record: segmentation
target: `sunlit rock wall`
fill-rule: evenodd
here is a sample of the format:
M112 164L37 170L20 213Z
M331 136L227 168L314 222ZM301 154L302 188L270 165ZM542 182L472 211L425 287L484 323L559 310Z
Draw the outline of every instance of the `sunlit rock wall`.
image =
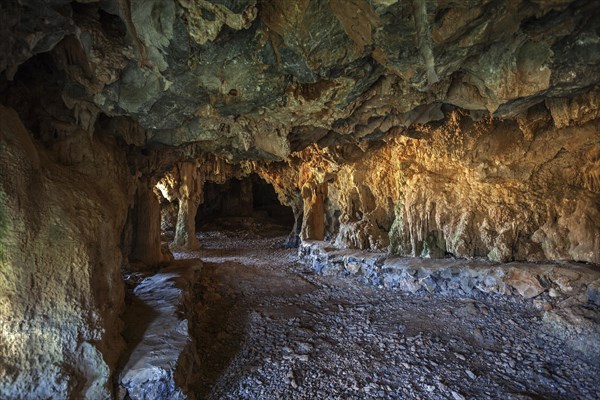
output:
M123 154L108 140L98 140L81 131L75 131L68 139L55 142L51 159L46 151L32 140L16 113L11 109L0 106L0 162L2 166L0 177L0 399L71 398L103 399L108 397L112 387L110 376L122 348L118 315L123 307L123 285L120 274L121 256L119 241L130 198L130 177Z
M502 121L488 118L477 121L453 111L444 123L436 128L419 126L404 135L386 138L383 144L361 148L354 146L335 146L323 149L312 147L291 158L286 169L293 172L279 173L278 178L287 177L287 188L292 187L303 197L305 214L303 239L331 240L337 247L368 249L388 249L393 253L412 256L441 257L452 255L460 257L486 257L497 261L561 259L600 263L600 122L596 119L578 124L579 118L569 118L569 102L564 102L562 111L538 107L521 121ZM307 213L325 214L315 225L314 217L305 218ZM551 118L562 114L561 119Z

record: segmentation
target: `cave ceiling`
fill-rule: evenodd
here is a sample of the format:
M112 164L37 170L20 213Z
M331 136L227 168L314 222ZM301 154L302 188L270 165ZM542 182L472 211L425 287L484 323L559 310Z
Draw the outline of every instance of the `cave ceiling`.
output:
M359 144L379 141L393 134L410 134L414 124L441 124L448 112L457 109L475 119L489 115L502 119L514 119L533 107L553 99L568 98L594 89L600 81L600 3L593 1L543 0L441 0L437 1L359 0L152 0L53 1L23 0L0 5L0 71L4 88L19 78L19 70L33 58L46 54L60 74L52 89L82 128L91 132L100 120L126 121L136 129L124 129L125 124L111 124L114 134L133 146L178 146L194 144L205 150L241 159L282 159L314 142L322 146L347 143Z

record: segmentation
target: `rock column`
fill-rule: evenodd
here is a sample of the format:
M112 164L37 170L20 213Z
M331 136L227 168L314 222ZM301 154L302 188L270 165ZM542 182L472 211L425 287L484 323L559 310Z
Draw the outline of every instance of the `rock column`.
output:
M174 241L176 245L182 246L188 249L198 249L199 243L195 236L195 219L198 207L202 199L203 189L203 182L199 179L198 168L196 163L185 162L178 165L179 175L179 206L175 237Z
M315 185L307 184L302 189L302 195L304 202L304 218L301 233L302 240L323 240L325 231L324 222L324 202L327 192L327 188L326 184L319 184Z
M286 243L286 247L295 248L300 245L300 232L302 227L303 213L302 207L298 207L294 205L292 208L294 216L294 224L292 229L289 235Z
M157 197L153 190L153 186L149 179L144 179L140 183L137 189L135 200L136 223L134 227L133 247L131 258L142 262L147 265L155 265L163 261L161 250L161 240L160 236L161 232L160 221L160 205Z

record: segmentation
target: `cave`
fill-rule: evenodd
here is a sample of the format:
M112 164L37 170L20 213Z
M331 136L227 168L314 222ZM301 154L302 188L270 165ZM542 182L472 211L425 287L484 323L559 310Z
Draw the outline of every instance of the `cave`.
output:
M471 1L383 0L168 0L124 1L25 0L0 4L0 399L294 399L319 398L448 399L600 399L600 79L600 2L585 0L475 0Z

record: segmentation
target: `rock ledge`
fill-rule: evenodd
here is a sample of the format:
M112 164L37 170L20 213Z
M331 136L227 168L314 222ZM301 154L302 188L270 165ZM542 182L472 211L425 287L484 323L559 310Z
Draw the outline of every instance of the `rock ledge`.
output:
M528 299L533 298L547 291L551 297L579 297L594 302L596 298L600 281L600 269L594 266L575 263L526 263L522 262L498 263L480 259L435 259L404 257L389 257L385 252L370 252L348 249L336 249L326 242L316 241L306 241L301 244L299 252L305 263L317 272L326 275L351 276L365 283L415 293L421 290L433 293L475 295L479 293L494 293L511 296L518 296Z

